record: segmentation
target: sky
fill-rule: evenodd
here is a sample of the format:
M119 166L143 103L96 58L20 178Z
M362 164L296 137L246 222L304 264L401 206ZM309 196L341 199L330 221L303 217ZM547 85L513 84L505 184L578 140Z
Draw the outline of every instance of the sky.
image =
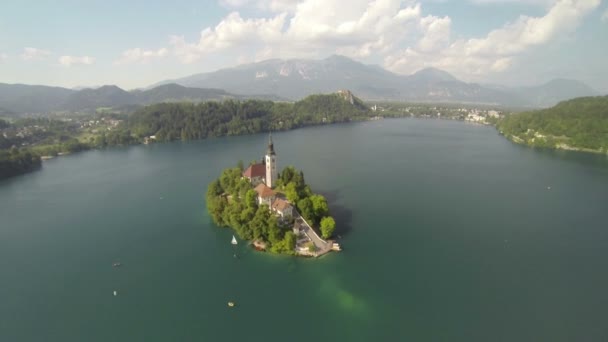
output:
M426 67L435 67L449 72L464 81L512 86L538 85L555 78L577 79L604 93L608 93L608 0L301 0L197 0L151 1L95 0L2 0L0 7L0 82L76 87L114 84L126 89L145 87L160 81L272 58L304 58L321 59L337 53L367 64L377 64L393 72L407 75Z

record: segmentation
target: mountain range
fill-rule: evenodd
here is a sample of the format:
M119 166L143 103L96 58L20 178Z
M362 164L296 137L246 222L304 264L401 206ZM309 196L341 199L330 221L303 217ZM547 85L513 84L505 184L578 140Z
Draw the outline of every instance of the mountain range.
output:
M276 96L256 95L250 95L242 96L229 93L224 90L211 88L189 88L175 84L167 84L155 87L151 89L126 91L114 85L107 85L95 88L87 88L79 90L56 87L24 85L20 84L0 84L0 115L9 116L13 114L32 113L44 113L64 111L90 111L100 107L119 107L137 105L146 105L164 102L176 102L181 101L196 102L213 100L257 98L259 99L282 100Z
M284 60L274 59L166 81L157 84L174 83L189 87L215 87L239 94L272 94L292 100L296 100L311 94L334 92L339 89L348 89L364 100L485 103L507 106L534 107L546 107L574 97L599 95L596 91L579 81L559 79L534 87L511 88L463 82L447 72L433 68L427 68L410 75L399 75L386 70L376 65L367 65L339 55L334 55L322 60L296 59Z
M145 89L127 91L111 84L96 88L74 89L45 86L0 83L0 115L28 113L47 113L55 111L74 111L93 110L99 107L115 107L179 101L198 101L251 98L294 101L312 94L335 92L340 89L348 89L364 100L373 101L450 102L475 103L522 107L549 107L561 101L577 97L599 95L592 88L578 81L559 79L534 87L511 88L463 82L447 72L433 68L427 68L410 75L401 75L390 72L377 65L367 65L342 56L334 55L321 60L301 59L280 60L274 59L160 82Z

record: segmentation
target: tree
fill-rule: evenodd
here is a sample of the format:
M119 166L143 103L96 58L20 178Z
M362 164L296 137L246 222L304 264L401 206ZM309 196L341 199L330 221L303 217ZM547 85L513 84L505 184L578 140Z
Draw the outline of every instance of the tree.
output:
M282 180L284 184L287 184L291 182L293 177L296 172L294 167L292 166L286 166L282 171L279 178Z
M241 212L240 216L241 222L250 222L253 218L254 217L257 210L257 206L256 208L247 208Z
M287 231L283 239L276 242L271 246L270 251L273 253L278 253L293 254L295 249L296 238L292 231Z
M285 245L284 247L289 251L291 251L295 250L296 241L296 237L294 233L291 230L286 232L283 240Z
M310 221L314 216L314 210L312 206L312 204L309 198L305 198L298 201L297 206L299 210L301 215L307 220Z
M251 189L246 192L245 197L245 204L247 208L252 209L257 209L258 206L257 193L255 190Z
M333 233L335 229L335 220L330 216L326 216L328 217L324 217L321 219L320 230L321 228L322 237L325 239L329 238Z
M285 194L287 199L292 203L297 203L300 199L295 183L291 182L289 183L288 183L285 189Z
M253 218L249 223L250 231L251 229L254 239L262 239L266 240L268 235L268 227L267 223L270 215L268 206L262 204L258 209Z
M218 180L217 179L213 181L212 181L209 186L208 189L208 196L218 196L222 194L224 192Z
M219 226L225 226L226 223L223 218L223 214L227 205L227 201L222 197L217 197L212 199L207 199L207 204L208 210L215 224Z
M40 157L26 149L19 149L14 147L9 150L0 150L0 179L1 179L25 173L39 168L41 165Z
M247 229L246 221L241 221L241 214L243 211L242 204L239 202L234 202L228 205L227 211L225 210L227 218L227 222L229 226L235 229L240 237L244 239L251 239L251 232Z
M223 189L227 192L233 194L235 189L238 185L238 184L241 179L241 171L237 168L230 168L223 171L220 177L220 184ZM237 193L233 195L238 195L238 193Z
M253 190L252 187L251 183L246 179L242 178L238 178L238 180L236 186L235 195L240 196L238 197L244 198L246 194L249 190Z
M271 244L275 244L281 241L282 237L282 233L279 227L278 226L278 221L275 215L269 215L269 216L266 223L267 225L267 239Z
M321 218L328 215L329 211L329 209L325 197L321 195L316 194L309 197L313 206L314 218L315 223L319 222L320 218Z

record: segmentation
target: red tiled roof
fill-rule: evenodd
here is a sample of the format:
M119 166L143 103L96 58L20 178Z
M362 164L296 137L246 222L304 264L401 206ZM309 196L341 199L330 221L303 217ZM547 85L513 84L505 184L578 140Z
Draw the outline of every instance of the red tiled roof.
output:
M257 163L259 164L254 164L249 166L243 173L243 176L249 178L259 177L264 178L265 176L265 165L261 163Z
M285 200L278 198L274 200L271 207L281 212L290 206L291 206L290 203Z
M275 193L272 189L265 185L266 184L260 183L262 184L257 185L255 189L256 192L258 193L259 197L264 198L270 197L275 195Z

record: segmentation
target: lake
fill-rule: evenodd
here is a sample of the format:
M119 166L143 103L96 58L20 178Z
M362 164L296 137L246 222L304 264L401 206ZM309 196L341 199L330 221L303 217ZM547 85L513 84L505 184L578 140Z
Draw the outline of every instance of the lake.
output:
M276 256L253 251L243 243L231 246L232 231L214 226L203 203L207 185L227 167L261 158L266 148L266 134L91 151L45 161L42 170L0 182L0 341L235 341L244 339L279 341L608 341L608 160L607 156L530 149L507 141L492 128L442 120L396 119L308 128L272 134L280 166L293 165L303 170L307 183L327 197L336 220L344 251L316 259ZM236 301L236 308L227 308L227 301ZM123 267L111 267L119 260Z

